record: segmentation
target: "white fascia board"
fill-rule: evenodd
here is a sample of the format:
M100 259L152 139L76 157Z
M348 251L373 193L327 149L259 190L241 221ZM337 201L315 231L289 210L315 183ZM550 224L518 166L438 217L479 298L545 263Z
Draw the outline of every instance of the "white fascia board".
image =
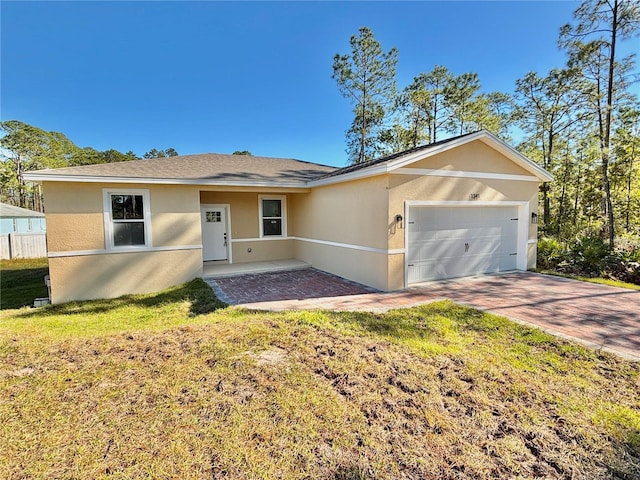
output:
M389 163L389 170L392 171L410 164L416 161L421 160L460 146L464 144L481 138L483 132L481 131L474 134L445 143L444 144L409 154L393 161Z
M387 173L389 172L388 164L384 163L383 164L375 165L371 167L340 175L318 180L311 181L306 184L307 187L315 187L333 184L370 177Z
M548 172L511 147L494 135L487 131L482 130L476 133L447 143L443 145L405 156L397 160L390 162L389 166L391 171L404 167L418 160L424 159L429 157L460 146L473 141L479 140L491 147L521 167L530 172L542 182L551 181L555 178Z
M419 160L425 159L476 140L482 141L534 175L537 181L552 181L554 177L548 172L489 132L483 130L467 136L436 146L408 154L394 160L345 174L309 182L307 186L314 187L349 181L393 172ZM524 180L526 176L520 176L519 180ZM449 176L446 172L443 176Z
M224 181L201 179L182 179L150 178L142 177L138 178L128 177L112 177L90 176L68 175L55 175L47 174L27 173L22 176L26 180L40 183L45 181L50 182L102 183L143 184L187 185L228 186L251 187L300 188L309 188L305 182L293 182L289 183L275 182L258 182L232 181Z
M543 182L553 181L554 179L553 175L546 170L535 163L510 146L494 135L489 132L482 132L485 134L479 139L484 143L490 146L498 151L518 165L534 174Z
M529 181L537 183L541 181L538 177L534 176L507 174L503 174L487 172L460 171L452 170L425 169L401 168L389 173L395 175L437 176L442 177L475 178L501 180Z

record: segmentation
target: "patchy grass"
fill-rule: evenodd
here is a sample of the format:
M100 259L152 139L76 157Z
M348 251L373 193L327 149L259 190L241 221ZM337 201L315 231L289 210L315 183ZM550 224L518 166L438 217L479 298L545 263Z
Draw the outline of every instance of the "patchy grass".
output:
M556 271L550 270L533 269L533 271L540 273L583 281L593 283L606 285L615 287L624 288L635 290L640 290L640 286L632 283L623 282L618 280L608 278L596 277L591 277L576 275L561 273Z
M48 262L47 258L40 258L36 259L26 259L0 260L0 309L13 309L22 307L32 305L35 298L44 297L48 296L47 286L44 283L44 277L48 272Z
M309 311L268 313L221 307L201 280L197 280L160 294L3 312L0 322L0 478L17 478L359 479L640 478L640 365L553 338L543 332L446 301L382 314Z

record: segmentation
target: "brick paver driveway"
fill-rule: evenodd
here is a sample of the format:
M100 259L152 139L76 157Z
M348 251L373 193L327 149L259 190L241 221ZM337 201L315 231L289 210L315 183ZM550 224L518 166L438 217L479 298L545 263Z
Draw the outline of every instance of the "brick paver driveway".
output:
M528 272L517 272L428 283L397 292L381 293L314 269L251 275L226 279L209 280L218 289L216 293L227 292L226 301L251 308L276 310L317 308L346 311L357 310L380 312L385 310L421 304L445 298L537 326L546 331L575 340L593 347L613 351L627 358L640 360L640 292ZM242 291L234 300L234 292Z

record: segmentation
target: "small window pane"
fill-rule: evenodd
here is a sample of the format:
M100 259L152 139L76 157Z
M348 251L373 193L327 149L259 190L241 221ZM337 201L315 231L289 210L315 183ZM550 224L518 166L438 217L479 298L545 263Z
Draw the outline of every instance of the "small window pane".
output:
M270 235L278 235L278 236L282 235L282 219L263 219L263 233L265 236Z
M117 223L117 222L113 224L114 230L114 246L140 245L144 245L145 241L144 222L137 222Z
M281 200L263 200L263 217L281 217Z
M221 212L219 211L213 211L211 212L207 211L206 214L206 222L211 223L211 222L216 223L222 222L221 221Z
M144 219L143 208L143 195L111 195L112 213L114 220L133 219Z

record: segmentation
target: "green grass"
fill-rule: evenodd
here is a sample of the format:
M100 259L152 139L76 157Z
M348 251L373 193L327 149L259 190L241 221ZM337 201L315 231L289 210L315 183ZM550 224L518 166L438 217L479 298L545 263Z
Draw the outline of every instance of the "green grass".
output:
M160 293L3 312L0 321L0 479L38 478L325 479L351 479L640 478L640 365L572 344L496 316L444 301L383 314L315 311L263 312L224 307L201 279Z
M0 309L12 309L32 305L35 298L44 297L48 296L47 288L44 282L44 277L48 272L48 262L46 258L39 258L37 259L28 259L0 260Z
M607 278L597 277L588 277L584 276L561 273L551 270L542 270L534 269L533 271L540 273L567 278L593 283L606 285L615 287L624 288L635 290L640 290L640 285L624 282L617 280Z

